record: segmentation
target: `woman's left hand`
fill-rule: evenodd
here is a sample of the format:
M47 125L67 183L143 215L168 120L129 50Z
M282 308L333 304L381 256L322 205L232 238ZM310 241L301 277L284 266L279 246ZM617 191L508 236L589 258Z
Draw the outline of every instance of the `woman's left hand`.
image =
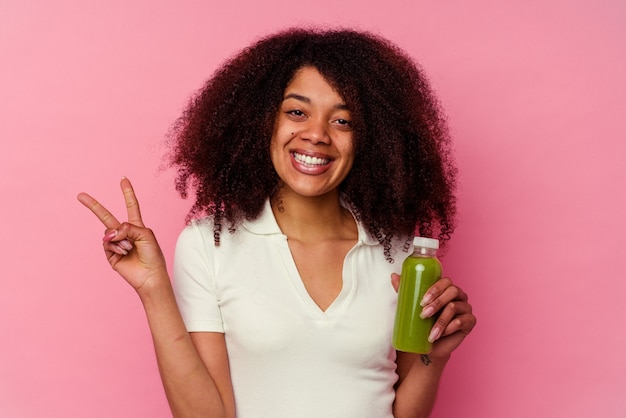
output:
M467 294L460 288L453 284L451 280L446 277L438 281L426 292L422 301L422 314L424 318L438 315L428 339L434 344L429 356L433 358L447 358L457 348L474 327L476 323L476 318L472 312L472 307L469 303ZM393 273L392 278L392 283L397 292L400 279L400 275Z

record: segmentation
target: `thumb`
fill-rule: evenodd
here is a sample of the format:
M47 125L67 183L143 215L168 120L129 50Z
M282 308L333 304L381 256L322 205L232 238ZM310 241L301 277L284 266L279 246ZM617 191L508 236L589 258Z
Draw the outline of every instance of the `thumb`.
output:
M108 250L121 255L127 255L129 251L133 250L133 245L127 237L128 234L126 233L122 235L118 229L112 229L110 228L105 231L105 234L102 240L105 246Z
M392 273L391 276L391 283L397 293L399 287L400 281L400 275L399 275L396 273Z

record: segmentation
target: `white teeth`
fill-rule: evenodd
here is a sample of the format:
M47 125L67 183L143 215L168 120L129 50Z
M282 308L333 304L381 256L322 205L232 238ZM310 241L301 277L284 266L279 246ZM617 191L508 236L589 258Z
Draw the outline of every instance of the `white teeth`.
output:
M330 161L329 159L325 159L316 157L307 156L300 154L294 152L293 154L295 159L299 162L299 163L304 164L309 166L324 165L328 164Z

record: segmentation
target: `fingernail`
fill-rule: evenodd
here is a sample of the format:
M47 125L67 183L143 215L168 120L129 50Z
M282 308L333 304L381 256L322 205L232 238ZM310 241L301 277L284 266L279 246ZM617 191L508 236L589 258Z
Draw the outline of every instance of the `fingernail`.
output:
M431 344L432 343L436 340L439 335L439 328L435 327L431 330L431 331L429 335L428 340Z
M103 237L103 241L107 242L110 241L117 236L117 230L114 230L110 232Z
M126 239L125 239L121 241L118 241L122 248L129 251L133 249L133 247L131 243Z
M119 254L124 255L128 255L128 251L127 251L119 245L115 245L116 252Z
M420 312L420 317L423 319L430 317L434 312L435 311L434 307L430 306L422 310L421 314Z
M430 303L433 298L433 297L430 293L426 293L428 294L425 294L420 304L422 307Z

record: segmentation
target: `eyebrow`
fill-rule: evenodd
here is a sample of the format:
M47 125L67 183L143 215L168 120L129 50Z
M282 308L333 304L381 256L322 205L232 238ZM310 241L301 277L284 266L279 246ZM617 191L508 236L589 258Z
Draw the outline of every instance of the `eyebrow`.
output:
M311 104L311 99L305 96L300 95L295 93L290 93L286 95L285 96L283 100L286 100L290 98L303 102L307 104ZM339 103L334 106L334 108L344 110L349 110L347 105L343 103Z

